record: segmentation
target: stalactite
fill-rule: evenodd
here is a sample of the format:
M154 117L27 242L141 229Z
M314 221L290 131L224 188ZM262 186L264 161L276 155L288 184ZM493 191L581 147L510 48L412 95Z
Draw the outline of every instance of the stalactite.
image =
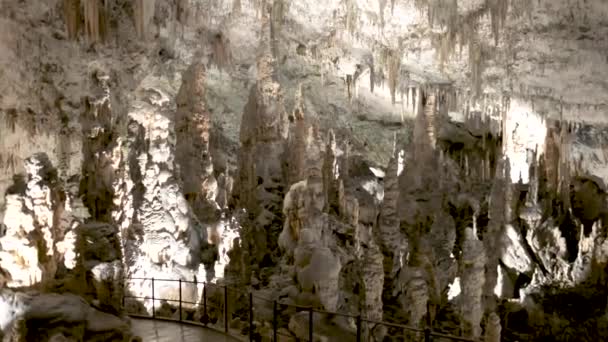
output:
M136 0L134 3L134 20L137 34L141 39L145 38L148 30L148 25L150 21L154 15L155 8L155 4L156 0Z
M233 0L232 9L232 15L237 16L241 14L242 9L241 0Z
M415 0L415 6L422 11L426 9L430 26L437 24L445 28L445 32L432 36L433 46L436 51L439 62L442 68L456 50L457 44L460 48L460 52L467 45L469 49L469 66L475 96L480 94L483 69L483 47L480 42L477 33L480 21L486 14L490 15L493 35L497 44L500 37L500 29L504 26L508 10L508 0L486 0L485 4L476 10L469 12L463 17L458 17L458 9L457 0Z
M66 24L69 39L77 39L81 19L80 14L80 0L64 0L63 3L64 17Z
M104 41L107 26L106 21L106 9L105 7L107 4L105 0L84 0L84 14L85 30L87 38L90 43L96 43Z
M212 50L211 63L221 70L225 70L231 65L232 61L232 57L229 40L221 32L214 35L212 39Z
M490 13L492 30L496 45L498 45L499 39L500 30L504 25L506 18L508 10L509 5L507 0L486 0L486 5L489 9Z
M378 0L379 8L380 23L381 27L384 27L385 21L384 13L386 8L387 2L387 0Z
M280 32L283 23L285 18L286 10L286 5L284 1L285 0L276 0L272 2L271 16L271 20L277 32Z
M286 11L286 5L284 0L275 0L272 5L270 16L270 36L273 56L278 59L279 57L279 38L282 28Z
M347 32L354 36L357 30L358 26L358 21L359 11L355 0L346 0L346 14L345 25Z
M388 50L386 60L387 64L386 68L388 71L388 81L392 104L395 104L396 100L396 95L397 87L399 84L399 78L401 67L401 53L393 50Z
M17 109L10 109L5 112L5 123L6 127L12 131L14 134L18 123L18 114L16 110Z
M426 98L425 110L426 124L426 135L428 138L428 142L431 148L434 149L436 145L436 134L435 130L436 118L436 101L437 97L435 93L431 91Z
M526 15L530 21L531 19L531 15L534 8L534 2L526 0L510 0L509 2L510 12L515 19L520 18Z
M482 87L483 59L483 53L481 45L478 40L475 40L469 44L469 63L471 75L471 82L474 94L478 96L482 94Z

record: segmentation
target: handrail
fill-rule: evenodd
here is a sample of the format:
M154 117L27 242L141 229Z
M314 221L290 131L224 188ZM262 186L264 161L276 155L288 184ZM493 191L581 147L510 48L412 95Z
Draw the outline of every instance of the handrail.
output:
M183 304L188 304L200 309L201 305L203 310L201 318L201 323L208 328L210 320L207 287L223 288L223 305L210 307L218 309L222 306L221 319L223 323L223 333L233 337L240 337L244 336L231 334L229 327L230 315L228 295L229 290L236 291L237 295L247 295L248 301L247 319L248 323L247 331L251 342L258 340L254 319L254 299L263 300L272 304L272 341L277 341L277 336L281 335L278 324L279 306L291 308L296 310L308 312L308 340L313 342L314 332L314 313L340 316L355 319L356 327L356 342L363 342L363 324L373 324L373 328L367 330L371 332L379 326L406 330L412 333L423 334L425 342L431 341L433 336L461 342L478 342L478 340L464 337L440 333L432 330L428 320L425 328L419 328L401 324L375 320L365 318L360 314L356 315L322 310L313 307L282 303L278 300L273 300L257 295L250 291L245 294L227 285L221 285L205 282L191 281L179 279L140 278L134 277L125 279L129 281L137 280L151 282L151 297L145 296L135 296L124 294L122 300L124 308L126 298L135 299L152 300L152 319L157 319L156 314L156 301L163 301L167 303L178 303L179 319L170 319L177 322L201 324L195 321L183 319ZM179 284L179 294L178 299L168 298L155 298L155 285L159 282L170 282ZM193 302L182 299L182 284L203 285L203 295L202 302ZM133 315L141 318L141 315ZM221 317L217 317L218 322Z

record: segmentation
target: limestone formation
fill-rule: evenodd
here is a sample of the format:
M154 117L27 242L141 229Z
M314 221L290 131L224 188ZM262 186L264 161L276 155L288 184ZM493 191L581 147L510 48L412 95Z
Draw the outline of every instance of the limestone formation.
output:
M6 332L9 325L22 324L22 330L12 329L13 335L5 335L5 337L16 339L30 340L35 339L41 341L55 341L58 334L67 334L69 338L79 340L86 339L92 341L105 341L109 339L115 341L131 341L132 335L128 323L117 317L100 311L92 307L80 297L70 294L44 294L36 293L24 295L3 289L0 295L0 307L11 309L3 317L2 328ZM66 329L67 326L79 327L75 329ZM22 336L14 336L17 331Z
M471 325L471 330L468 334L473 338L477 338L481 336L481 322L483 315L484 308L482 298L485 281L485 270L486 254L484 250L483 244L477 237L473 229L467 227L463 248L463 252L460 272L462 288L462 294L461 303L463 318Z
M112 314L153 307L150 300L122 302L123 289L134 296L149 296L151 281L128 278L150 277L197 281L199 285L183 285L182 300L202 302L202 282L231 285L245 295L249 290L270 300L254 308L257 330L270 337L273 300L393 322L488 340L562 340L601 341L606 312L608 247L606 238L608 169L605 48L607 5L601 1L569 1L469 0L363 1L285 1L23 0L0 2L0 289L8 310L0 310L0 325L16 339L28 337L28 292L39 290L60 308L37 329L51 340L86 339L98 316L82 300L50 293L71 293ZM319 313L314 320L316 340L355 340L355 319ZM306 340L307 316L287 307L278 321L280 330ZM63 314L64 303L81 314L68 330L58 330L52 321ZM233 327L247 327L244 301L230 297ZM364 339L398 336L402 330L365 326ZM177 300L177 284L156 282L154 295ZM100 340L125 337L116 328L95 336ZM157 301L154 307L175 316L175 306ZM202 320L201 311L189 306L181 313ZM213 303L221 295L214 291L209 298Z
M501 329L500 318L496 313L492 312L489 316L487 320L485 333L485 337L484 341L489 342L497 342L501 341Z
M63 0L63 6L65 22L69 39L76 39L79 32L81 15L80 14L80 0Z
M137 33L139 37L145 39L148 33L148 29L150 22L154 15L155 5L155 0L149 1L140 0L136 0L133 4L134 18L135 26Z
M108 24L107 21L108 20L107 15L108 3L104 0L84 0L84 28L88 42L93 43L99 43L103 42L107 33Z
M202 280L208 276L202 263L202 241L207 240L207 234L194 214L182 192L175 176L173 134L170 129L172 123L167 112L168 98L161 84L152 85L156 80L151 80L150 86L139 90L137 99L129 110L129 133L126 144L126 152L120 155L119 164L125 174L114 186L117 191L117 197L122 203L112 215L120 224L120 234L125 263L126 277L184 279L193 281L195 277ZM150 281L128 281L127 290L137 296L143 296L150 291ZM176 283L160 283L155 289L160 296L171 298L178 298ZM197 290L186 284L183 295L191 301L197 300ZM207 269L212 270L214 260L209 260ZM150 308L152 303L147 301L146 305ZM146 145L145 140L154 142Z
M55 244L56 232L59 228L55 226L57 219L55 209L59 204L57 198L56 170L52 166L45 154L37 154L25 160L27 175L26 182L18 180L9 191L6 199L7 205L4 222L6 229L4 236L0 238L1 251L0 266L9 276L10 281L6 284L10 287L26 287L39 284L46 285L53 279L57 270L58 255Z
M177 98L177 109L175 119L176 145L176 161L179 167L182 184L186 198L201 222L212 222L217 221L217 206L215 202L218 192L218 186L217 181L213 174L213 164L209 144L210 114L205 105L205 66L201 63L194 63L184 74L182 85Z
M288 132L287 117L283 102L283 97L280 85L276 80L275 69L275 60L270 52L270 47L266 40L262 40L261 53L257 60L257 78L256 83L250 90L248 101L244 109L240 131L240 140L241 148L239 152L237 188L240 192L236 195L240 204L247 212L252 221L247 224L247 234L251 239L244 239L245 243L250 243L250 264L259 264L267 254L276 247L276 239L281 228L282 214L280 208L286 185L281 158L284 152ZM248 271L244 276L249 277Z

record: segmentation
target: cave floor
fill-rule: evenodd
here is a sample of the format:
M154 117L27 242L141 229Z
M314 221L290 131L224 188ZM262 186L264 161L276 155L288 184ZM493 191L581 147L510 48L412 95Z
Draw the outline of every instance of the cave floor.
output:
M160 321L137 319L133 319L131 324L136 335L141 336L144 342L191 342L210 341L217 342L234 342L239 340L214 331L200 327L174 322Z

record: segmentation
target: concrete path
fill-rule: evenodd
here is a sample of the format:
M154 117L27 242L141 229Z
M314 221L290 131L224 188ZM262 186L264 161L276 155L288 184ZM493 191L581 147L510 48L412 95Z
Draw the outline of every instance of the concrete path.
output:
M202 327L174 322L161 321L141 319L132 319L132 326L134 331L138 336L142 337L144 342L200 342L204 341L215 342L239 342L236 339Z

